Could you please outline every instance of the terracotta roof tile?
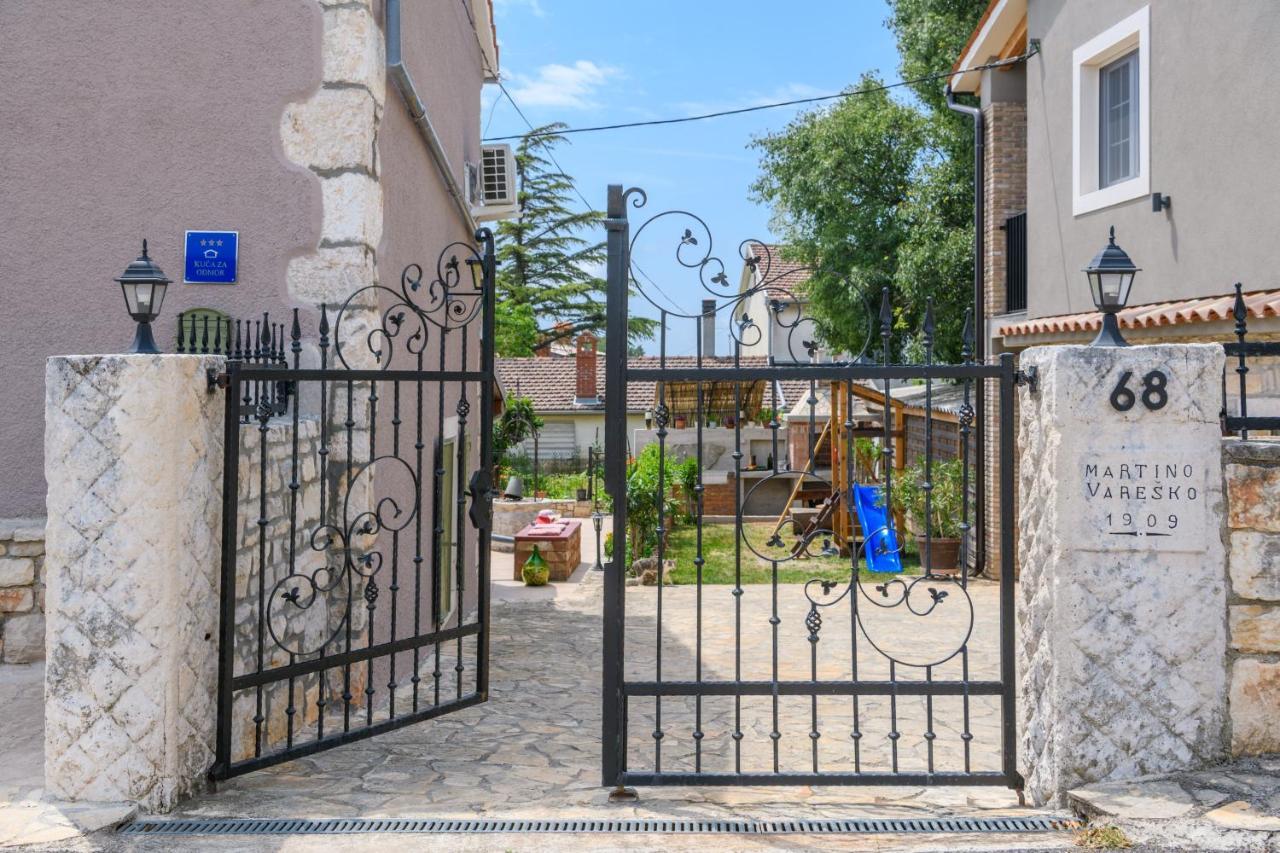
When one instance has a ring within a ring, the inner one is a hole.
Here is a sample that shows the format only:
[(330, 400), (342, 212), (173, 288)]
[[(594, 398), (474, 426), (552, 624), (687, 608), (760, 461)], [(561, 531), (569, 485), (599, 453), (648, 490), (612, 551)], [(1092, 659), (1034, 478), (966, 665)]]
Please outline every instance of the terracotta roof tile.
[[(1121, 311), (1117, 316), (1121, 328), (1135, 329), (1229, 320), (1233, 319), (1234, 293), (1222, 295), (1133, 306)], [(1096, 331), (1101, 325), (1102, 313), (1095, 311), (1072, 314), (1049, 316), (999, 326), (997, 334), (1007, 338), (1025, 335)], [(1280, 290), (1269, 290), (1244, 294), (1249, 318), (1280, 317)]]
[[(578, 404), (576, 400), (576, 358), (560, 356), (507, 358), (496, 358), (496, 373), (503, 393), (516, 393), (529, 398), (536, 410), (542, 412), (570, 412), (603, 410), (606, 389), (604, 353), (597, 357), (596, 372), (600, 403), (596, 406)], [(652, 408), (655, 398), (655, 382), (632, 381), (628, 388), (627, 411), (640, 412)], [(787, 409), (808, 392), (808, 382), (787, 380), (780, 383), (779, 391)], [(639, 356), (628, 359), (631, 369), (656, 369), (661, 365), (658, 356)], [(697, 365), (697, 356), (667, 356), (666, 367), (692, 367)], [(732, 357), (703, 358), (704, 367), (733, 367)], [(743, 356), (739, 363), (744, 367), (766, 366), (769, 360), (763, 356)], [(764, 405), (771, 406), (772, 392), (765, 390)]]
[(794, 295), (798, 289), (808, 281), (811, 273), (811, 266), (783, 259), (783, 246), (752, 242), (749, 249), (749, 256), (757, 260), (757, 270), (768, 290), (780, 290), (789, 295)]

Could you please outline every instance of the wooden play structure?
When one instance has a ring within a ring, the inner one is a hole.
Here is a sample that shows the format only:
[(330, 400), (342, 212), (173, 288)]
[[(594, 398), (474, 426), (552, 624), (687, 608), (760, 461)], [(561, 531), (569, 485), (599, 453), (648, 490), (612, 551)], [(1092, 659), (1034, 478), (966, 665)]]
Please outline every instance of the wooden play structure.
[[(847, 507), (850, 486), (855, 483), (863, 485), (883, 482), (882, 465), (875, 453), (860, 452), (856, 439), (872, 439), (882, 445), (886, 437), (884, 425), (884, 395), (879, 391), (855, 382), (833, 381), (829, 387), (830, 412), (803, 471), (810, 474), (810, 467), (824, 445), (830, 445), (830, 491), (819, 496), (812, 493), (813, 479), (798, 477), (791, 497), (772, 530), (774, 540), (790, 520), (796, 536), (793, 552), (810, 535), (819, 530), (832, 530), (835, 534), (834, 546), (845, 556), (862, 543), (862, 534)], [(891, 398), (889, 409), (890, 427), (887, 439), (893, 443), (893, 463), (896, 475), (906, 466), (906, 404)], [(795, 505), (815, 498), (821, 501), (814, 511)], [(901, 529), (903, 520), (895, 513), (895, 526)]]

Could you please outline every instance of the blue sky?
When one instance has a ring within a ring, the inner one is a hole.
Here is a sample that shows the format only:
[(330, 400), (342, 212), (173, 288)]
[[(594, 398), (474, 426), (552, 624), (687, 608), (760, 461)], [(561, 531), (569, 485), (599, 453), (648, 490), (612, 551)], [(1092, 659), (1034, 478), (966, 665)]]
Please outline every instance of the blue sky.
[[(576, 126), (672, 117), (837, 92), (871, 69), (890, 80), (899, 78), (893, 37), (883, 24), (889, 10), (880, 0), (817, 0), (808, 3), (647, 0), (495, 0), (503, 83), (535, 126), (557, 120)], [(771, 239), (768, 209), (750, 201), (749, 186), (758, 174), (758, 154), (748, 147), (753, 137), (783, 128), (798, 109), (783, 108), (692, 123), (576, 135), (555, 154), (587, 200), (603, 210), (607, 183), (642, 186), (649, 194), (649, 206), (632, 214), (633, 222), (664, 209), (688, 209), (706, 220), (735, 287), (741, 269), (736, 246), (746, 238)], [(676, 275), (670, 262), (674, 245), (665, 221), (654, 243), (637, 244), (637, 259), (682, 309), (696, 311), (703, 293), (694, 277)], [(482, 121), (486, 137), (520, 133), (528, 127), (492, 85), (486, 91)], [(691, 351), (692, 321), (684, 320), (670, 335), (668, 352)], [(726, 321), (722, 320), (719, 346), (724, 353)], [(643, 304), (642, 313), (657, 313)]]

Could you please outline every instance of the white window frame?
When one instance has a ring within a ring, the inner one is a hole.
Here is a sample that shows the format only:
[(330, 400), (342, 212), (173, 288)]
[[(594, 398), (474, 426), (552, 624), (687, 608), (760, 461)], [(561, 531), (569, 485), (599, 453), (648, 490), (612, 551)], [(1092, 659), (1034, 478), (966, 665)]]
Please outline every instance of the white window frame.
[[(1072, 135), (1073, 169), (1073, 212), (1075, 216), (1150, 195), (1150, 23), (1149, 6), (1145, 6), (1074, 50), (1072, 59), (1073, 103)], [(1138, 53), (1138, 147), (1138, 176), (1099, 189), (1100, 125), (1100, 69), (1136, 49)]]

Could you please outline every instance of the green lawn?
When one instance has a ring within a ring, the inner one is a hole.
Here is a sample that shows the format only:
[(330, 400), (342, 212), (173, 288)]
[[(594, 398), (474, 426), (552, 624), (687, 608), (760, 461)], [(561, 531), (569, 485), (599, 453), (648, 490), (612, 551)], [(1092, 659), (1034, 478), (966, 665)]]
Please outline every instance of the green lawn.
[[(703, 584), (733, 584), (735, 580), (735, 529), (733, 524), (705, 524), (703, 528)], [(778, 563), (778, 583), (803, 583), (814, 578), (840, 581), (849, 578), (849, 557), (815, 557)], [(664, 558), (675, 561), (675, 567), (669, 576), (675, 584), (692, 584), (696, 582), (695, 558), (697, 551), (697, 530), (694, 524), (684, 524), (670, 532)], [(774, 525), (765, 521), (744, 524), (745, 538), (762, 554), (778, 553), (781, 557), (788, 555), (792, 539), (789, 522), (782, 530), (783, 547), (769, 548), (766, 543)], [(742, 543), (741, 576), (743, 584), (768, 584), (772, 578), (772, 563), (753, 553), (746, 540)], [(919, 574), (919, 560), (913, 542), (902, 556), (905, 574)], [(861, 579), (871, 581), (888, 579), (896, 575), (866, 572), (859, 558)], [(821, 540), (810, 546), (815, 552), (821, 548)]]

